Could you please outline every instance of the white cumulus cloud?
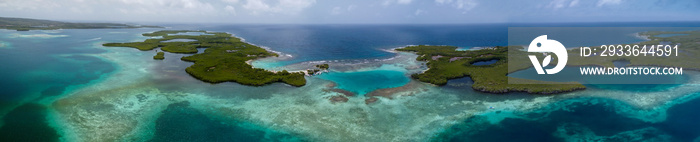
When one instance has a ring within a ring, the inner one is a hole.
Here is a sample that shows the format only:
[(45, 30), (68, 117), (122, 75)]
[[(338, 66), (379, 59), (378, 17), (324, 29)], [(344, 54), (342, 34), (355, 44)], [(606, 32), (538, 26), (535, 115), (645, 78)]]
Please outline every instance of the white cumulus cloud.
[(579, 4), (579, 0), (553, 0), (545, 7), (550, 8), (551, 8), (555, 10), (568, 7), (573, 7), (578, 5)]
[(621, 3), (623, 1), (621, 0), (599, 0), (597, 3), (597, 7), (601, 7), (607, 5), (617, 5)]
[(5, 10), (9, 10), (13, 11), (18, 10), (30, 10), (45, 9), (49, 9), (62, 6), (60, 5), (61, 4), (54, 1), (38, 0), (0, 0), (0, 9)]
[(382, 5), (386, 6), (394, 4), (394, 3), (403, 5), (407, 5), (412, 3), (412, 0), (383, 0), (382, 3)]
[(440, 5), (445, 4), (450, 5), (458, 9), (460, 9), (464, 11), (463, 13), (467, 13), (465, 12), (468, 11), (478, 6), (478, 2), (477, 2), (474, 0), (435, 0), (436, 3)]
[(420, 9), (418, 9), (414, 12), (414, 16), (415, 14), (417, 16), (422, 14), (426, 12), (425, 11)]
[(223, 2), (231, 4), (236, 4), (240, 1), (238, 0), (222, 0)]
[(292, 14), (296, 14), (309, 7), (315, 4), (317, 0), (247, 0), (245, 4), (242, 7), (253, 14)]
[(343, 13), (341, 11), (343, 10), (339, 7), (335, 7), (331, 10), (331, 14), (333, 15), (337, 15)]
[(158, 15), (166, 13), (179, 14), (209, 14), (216, 13), (216, 10), (213, 5), (209, 3), (196, 0), (105, 0), (103, 1), (89, 1), (93, 4), (104, 2), (116, 5), (126, 5), (121, 8), (121, 12), (127, 14), (151, 14)]
[(575, 0), (571, 1), (571, 3), (569, 5), (569, 7), (573, 7), (578, 5), (579, 4), (579, 0)]
[(333, 8), (330, 13), (332, 15), (337, 15), (342, 14), (346, 12), (350, 12), (354, 10), (357, 7), (354, 5), (350, 5), (345, 8), (338, 6), (333, 7)]
[(234, 15), (236, 15), (236, 11), (234, 7), (229, 5), (228, 5), (223, 9), (228, 13)]

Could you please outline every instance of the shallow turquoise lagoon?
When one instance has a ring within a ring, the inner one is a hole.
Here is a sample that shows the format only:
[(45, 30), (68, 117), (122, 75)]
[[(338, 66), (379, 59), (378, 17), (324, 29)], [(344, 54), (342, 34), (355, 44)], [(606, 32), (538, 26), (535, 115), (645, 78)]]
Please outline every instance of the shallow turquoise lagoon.
[[(604, 78), (592, 78), (583, 81), (593, 82), (650, 80), (672, 82), (664, 85), (651, 84), (647, 85), (609, 84), (588, 85), (586, 90), (552, 96), (515, 93), (496, 95), (474, 91), (471, 87), (473, 81), (467, 77), (451, 80), (445, 86), (435, 86), (424, 83), (410, 83), (410, 65), (372, 60), (390, 58), (396, 54), (381, 49), (420, 44), (478, 47), (506, 45), (507, 25), (365, 26), (282, 26), (233, 25), (190, 28), (233, 33), (257, 45), (264, 46), (288, 56), (288, 60), (280, 61), (262, 59), (252, 63), (255, 67), (274, 68), (304, 62), (342, 64), (342, 60), (369, 59), (370, 65), (343, 70), (340, 66), (330, 66), (333, 71), (309, 78), (305, 87), (294, 87), (276, 83), (260, 87), (245, 86), (230, 82), (215, 84), (204, 83), (191, 77), (183, 70), (192, 63), (179, 60), (184, 54), (166, 54), (166, 60), (152, 61), (153, 52), (121, 47), (102, 47), (101, 43), (144, 41), (142, 34), (161, 29), (94, 29), (88, 30), (18, 31), (0, 30), (0, 60), (3, 64), (0, 71), (0, 88), (4, 89), (0, 99), (1, 124), (0, 129), (0, 141), (88, 141), (92, 138), (105, 139), (112, 138), (124, 141), (229, 141), (233, 140), (256, 141), (426, 141), (430, 139), (450, 141), (560, 141), (585, 138), (602, 141), (627, 140), (614, 138), (648, 138), (667, 137), (666, 141), (700, 141), (698, 89), (696, 72), (688, 71), (682, 76), (659, 76), (652, 78), (614, 79)], [(334, 81), (337, 87), (362, 95), (378, 89), (409, 85), (420, 91), (409, 97), (383, 98), (372, 104), (365, 104), (364, 96), (348, 97), (350, 101), (343, 103), (331, 103), (325, 94), (327, 82), (319, 79)], [(511, 74), (512, 78), (534, 74), (533, 68)], [(580, 74), (577, 67), (568, 67), (558, 75)], [(623, 39), (638, 40), (628, 34), (640, 31), (617, 31), (616, 35), (629, 35)], [(570, 81), (577, 78), (548, 78), (552, 81)], [(383, 64), (378, 68), (365, 69), (378, 64)], [(622, 61), (615, 66), (626, 66)], [(187, 25), (176, 29), (189, 29)]]
[(338, 88), (350, 91), (354, 93), (359, 95), (363, 95), (377, 89), (390, 88), (402, 86), (409, 82), (409, 78), (405, 76), (403, 72), (391, 70), (370, 70), (372, 71), (348, 72), (332, 72), (320, 75), (319, 77), (323, 79), (330, 80), (336, 83)]

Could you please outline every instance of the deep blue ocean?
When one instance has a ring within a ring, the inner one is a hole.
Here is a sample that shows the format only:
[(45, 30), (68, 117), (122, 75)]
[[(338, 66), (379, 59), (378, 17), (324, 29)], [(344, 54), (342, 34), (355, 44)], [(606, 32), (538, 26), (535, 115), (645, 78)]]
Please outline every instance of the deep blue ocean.
[[(3, 90), (0, 94), (0, 110), (3, 122), (0, 128), (0, 141), (57, 141), (59, 136), (55, 129), (47, 125), (45, 110), (50, 106), (40, 101), (43, 99), (64, 95), (67, 90), (76, 89), (97, 81), (115, 71), (117, 67), (108, 61), (91, 55), (108, 51), (89, 47), (94, 46), (96, 39), (112, 42), (125, 42), (137, 40), (134, 35), (162, 29), (92, 29), (90, 30), (61, 30), (57, 33), (50, 31), (33, 31), (23, 32), (0, 30), (0, 79), (0, 86)], [(227, 32), (243, 38), (248, 42), (292, 55), (290, 59), (278, 62), (275, 66), (281, 66), (310, 61), (335, 60), (379, 59), (391, 58), (395, 54), (381, 50), (410, 45), (451, 45), (466, 49), (474, 47), (501, 46), (508, 45), (508, 27), (542, 27), (546, 26), (569, 27), (695, 27), (700, 26), (698, 22), (662, 22), (658, 23), (576, 23), (554, 24), (483, 24), (429, 25), (220, 25), (216, 24), (200, 25), (166, 24), (171, 29), (185, 29)], [(445, 130), (437, 139), (452, 141), (565, 141), (552, 136), (560, 124), (584, 125), (596, 134), (606, 136), (630, 130), (652, 127), (659, 131), (648, 132), (649, 137), (662, 134), (671, 136), (674, 141), (696, 141), (700, 133), (700, 99), (696, 99), (669, 108), (667, 121), (657, 123), (643, 122), (614, 112), (614, 105), (584, 103), (577, 103), (566, 110), (558, 109), (541, 118), (542, 114), (530, 114), (530, 118), (508, 118), (497, 124), (489, 124), (483, 121), (477, 116)], [(188, 141), (226, 141), (227, 136), (234, 135), (253, 140), (265, 136), (258, 130), (250, 130), (227, 125), (207, 118), (194, 110), (188, 109), (187, 104), (171, 105), (156, 123), (157, 131), (152, 141), (170, 141), (175, 136), (181, 136)], [(639, 42), (631, 34), (640, 30), (623, 29), (618, 31), (605, 31), (612, 35), (618, 35), (626, 42)], [(455, 87), (445, 86), (444, 89), (460, 90), (471, 88), (469, 79), (461, 79), (450, 83), (466, 83), (466, 86)], [(640, 90), (633, 86), (596, 86), (600, 88), (614, 90)], [(182, 124), (189, 122), (201, 123), (200, 128)], [(582, 46), (602, 44), (589, 42), (576, 44)], [(68, 35), (48, 38), (44, 35)], [(359, 90), (360, 95), (372, 90)], [(181, 132), (184, 128), (192, 133)], [(179, 129), (174, 134), (171, 129)], [(207, 134), (200, 131), (212, 131)]]
[[(449, 45), (461, 47), (476, 47), (502, 45), (507, 45), (507, 29), (505, 24), (489, 24), (487, 25), (245, 25), (197, 26), (182, 26), (186, 29), (201, 29), (213, 31), (223, 31), (231, 33), (259, 46), (264, 46), (293, 56), (292, 59), (280, 62), (279, 66), (308, 61), (367, 59), (388, 58), (394, 55), (379, 49), (388, 49), (411, 45)], [(183, 25), (172, 25), (179, 28)]]

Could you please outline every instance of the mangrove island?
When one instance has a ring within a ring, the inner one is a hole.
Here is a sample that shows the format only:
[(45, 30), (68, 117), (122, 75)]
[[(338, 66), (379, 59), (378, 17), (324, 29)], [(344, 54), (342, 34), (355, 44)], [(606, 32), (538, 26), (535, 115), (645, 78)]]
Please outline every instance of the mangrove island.
[[(398, 51), (403, 51), (414, 52), (420, 56), (416, 59), (422, 61), (426, 61), (429, 69), (423, 73), (413, 74), (412, 77), (423, 82), (439, 85), (445, 85), (449, 79), (453, 79), (468, 76), (474, 81), (472, 88), (479, 91), (493, 93), (504, 93), (514, 91), (543, 94), (551, 94), (584, 89), (586, 87), (576, 82), (563, 83), (548, 83), (544, 81), (533, 80), (508, 77), (507, 74), (532, 67), (522, 46), (510, 46), (506, 47), (500, 46), (477, 50), (463, 51), (456, 51), (457, 47), (451, 46), (439, 46), (419, 45), (395, 49)], [(650, 31), (637, 33), (639, 36), (647, 38), (649, 40), (633, 44), (640, 45), (680, 45), (682, 48), (677, 49), (680, 53), (673, 57), (661, 57), (653, 58), (641, 56), (624, 56), (622, 57), (614, 56), (590, 58), (587, 57), (575, 56), (581, 52), (578, 48), (568, 50), (569, 56), (568, 66), (599, 66), (612, 67), (614, 61), (624, 60), (631, 62), (626, 66), (668, 66), (681, 67), (693, 70), (700, 70), (700, 65), (689, 61), (695, 61), (700, 60), (700, 38), (700, 31)], [(508, 80), (520, 82), (523, 84), (508, 84)], [(514, 66), (508, 67), (508, 62), (512, 62)], [(482, 62), (488, 62), (491, 64), (476, 64)], [(508, 57), (509, 50), (512, 55)], [(671, 36), (660, 36), (662, 35), (673, 35)], [(623, 45), (632, 45), (630, 44), (620, 44)], [(598, 51), (598, 54), (603, 51)]]
[[(163, 37), (148, 39), (142, 42), (118, 43), (107, 43), (102, 45), (109, 47), (130, 47), (145, 51), (151, 50), (159, 48), (163, 51), (171, 53), (179, 53), (194, 54), (194, 55), (182, 57), (181, 60), (195, 63), (185, 69), (190, 75), (200, 80), (211, 83), (217, 83), (230, 81), (246, 85), (259, 86), (276, 82), (282, 82), (294, 86), (302, 86), (306, 84), (303, 72), (290, 72), (286, 71), (275, 72), (253, 67), (245, 61), (267, 57), (278, 56), (278, 54), (268, 51), (260, 47), (244, 42), (228, 33), (184, 30), (172, 31), (167, 30), (143, 34), (143, 36), (154, 37)], [(173, 35), (171, 34), (186, 33), (193, 32), (202, 33), (199, 35)], [(162, 59), (161, 53), (153, 57), (155, 59)], [(203, 53), (198, 53), (198, 48), (205, 48)], [(171, 41), (169, 40), (187, 39), (188, 41)]]
[[(437, 85), (445, 85), (449, 79), (454, 79), (469, 76), (474, 82), (472, 88), (478, 91), (492, 93), (523, 92), (539, 94), (551, 94), (585, 89), (585, 86), (577, 83), (563, 84), (546, 84), (542, 81), (521, 79), (508, 77), (508, 68), (507, 61), (508, 47), (501, 46), (469, 51), (457, 51), (455, 46), (439, 46), (420, 45), (416, 46), (409, 46), (395, 50), (402, 51), (414, 52), (420, 56), (415, 60), (426, 61), (429, 69), (421, 73), (411, 75), (411, 77), (421, 81)], [(533, 84), (507, 84), (509, 79), (533, 82)], [(494, 62), (490, 64), (475, 64), (478, 62), (485, 62)]]

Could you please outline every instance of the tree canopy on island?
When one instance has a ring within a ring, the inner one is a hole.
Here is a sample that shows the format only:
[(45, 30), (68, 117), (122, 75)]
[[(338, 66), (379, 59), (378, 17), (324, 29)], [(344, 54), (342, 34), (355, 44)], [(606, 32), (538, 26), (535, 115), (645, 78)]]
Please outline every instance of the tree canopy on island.
[[(130, 47), (145, 51), (161, 48), (164, 52), (194, 54), (194, 55), (182, 57), (181, 60), (195, 63), (186, 69), (187, 73), (200, 80), (211, 83), (217, 83), (231, 81), (246, 85), (259, 86), (275, 82), (282, 82), (294, 86), (302, 86), (306, 84), (303, 72), (290, 72), (286, 71), (274, 72), (258, 68), (254, 68), (245, 62), (249, 60), (279, 55), (268, 51), (260, 47), (246, 43), (228, 33), (199, 31), (159, 31), (152, 33), (142, 34), (145, 36), (157, 37), (162, 36), (161, 38), (148, 39), (142, 42), (120, 43), (107, 43), (102, 45), (110, 47)], [(174, 39), (191, 39), (196, 41), (182, 42), (162, 42)], [(171, 34), (184, 33), (186, 32), (201, 32), (201, 35), (169, 35)], [(203, 53), (198, 53), (199, 48), (205, 48)], [(159, 52), (153, 59), (162, 57)]]

